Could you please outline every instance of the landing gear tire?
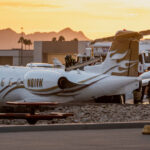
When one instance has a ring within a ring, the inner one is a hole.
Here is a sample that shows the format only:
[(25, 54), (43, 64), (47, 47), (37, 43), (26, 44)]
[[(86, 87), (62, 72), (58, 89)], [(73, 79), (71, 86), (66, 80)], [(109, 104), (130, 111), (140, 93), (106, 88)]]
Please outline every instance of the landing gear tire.
[(150, 81), (147, 87), (147, 98), (149, 102), (150, 105)]
[(26, 119), (28, 123), (32, 125), (36, 124), (37, 120), (35, 119)]
[(142, 87), (142, 81), (140, 81), (139, 84), (139, 88), (133, 91), (133, 103), (136, 104), (141, 104), (143, 101), (145, 91), (145, 87)]
[(142, 90), (135, 90), (133, 93), (134, 104), (137, 104), (142, 103)]
[(141, 101), (142, 103), (144, 98), (146, 87), (146, 86), (143, 86), (142, 89)]

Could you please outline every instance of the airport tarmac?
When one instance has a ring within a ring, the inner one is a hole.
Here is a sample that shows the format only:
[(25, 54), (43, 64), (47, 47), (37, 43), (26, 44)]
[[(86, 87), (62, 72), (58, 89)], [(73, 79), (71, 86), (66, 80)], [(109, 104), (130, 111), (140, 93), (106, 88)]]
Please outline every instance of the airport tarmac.
[(49, 131), (29, 132), (5, 133), (1, 133), (0, 136), (0, 149), (3, 150), (35, 150), (33, 149), (40, 150), (51, 150), (49, 149), (56, 150), (77, 150), (75, 149), (82, 150), (111, 150), (144, 150), (149, 150), (150, 148), (150, 135), (144, 135), (141, 133), (143, 129), (139, 128), (137, 129), (117, 129), (89, 130), (80, 130), (58, 131)]

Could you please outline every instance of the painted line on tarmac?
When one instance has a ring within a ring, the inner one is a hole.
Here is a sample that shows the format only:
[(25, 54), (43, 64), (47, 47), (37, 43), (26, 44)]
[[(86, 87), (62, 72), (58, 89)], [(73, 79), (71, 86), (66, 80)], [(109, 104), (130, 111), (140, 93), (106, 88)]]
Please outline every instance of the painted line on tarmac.
[(139, 122), (130, 122), (108, 123), (93, 123), (71, 124), (59, 124), (41, 125), (9, 125), (0, 126), (0, 133), (9, 132), (25, 132), (42, 131), (52, 131), (69, 130), (90, 130), (107, 129), (121, 129), (138, 128), (143, 128), (145, 124), (146, 125), (150, 125), (150, 121), (143, 121)]

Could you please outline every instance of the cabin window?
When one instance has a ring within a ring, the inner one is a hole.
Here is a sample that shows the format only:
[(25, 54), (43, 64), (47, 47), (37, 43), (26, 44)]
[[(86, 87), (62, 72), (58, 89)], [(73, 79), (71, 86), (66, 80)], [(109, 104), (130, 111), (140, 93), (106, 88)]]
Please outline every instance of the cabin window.
[(2, 88), (5, 84), (4, 83), (4, 77), (1, 81), (1, 86)]
[(17, 82), (17, 86), (20, 86), (21, 84), (21, 79), (18, 79)]
[(13, 82), (12, 84), (12, 77), (9, 81), (9, 86), (12, 86)]

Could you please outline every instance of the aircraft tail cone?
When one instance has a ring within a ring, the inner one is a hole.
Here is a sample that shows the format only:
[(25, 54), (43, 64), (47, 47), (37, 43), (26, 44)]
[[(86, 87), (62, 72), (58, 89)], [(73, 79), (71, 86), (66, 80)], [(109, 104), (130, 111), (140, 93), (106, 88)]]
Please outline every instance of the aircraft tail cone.
[(142, 134), (150, 134), (150, 125), (145, 125), (143, 129)]

